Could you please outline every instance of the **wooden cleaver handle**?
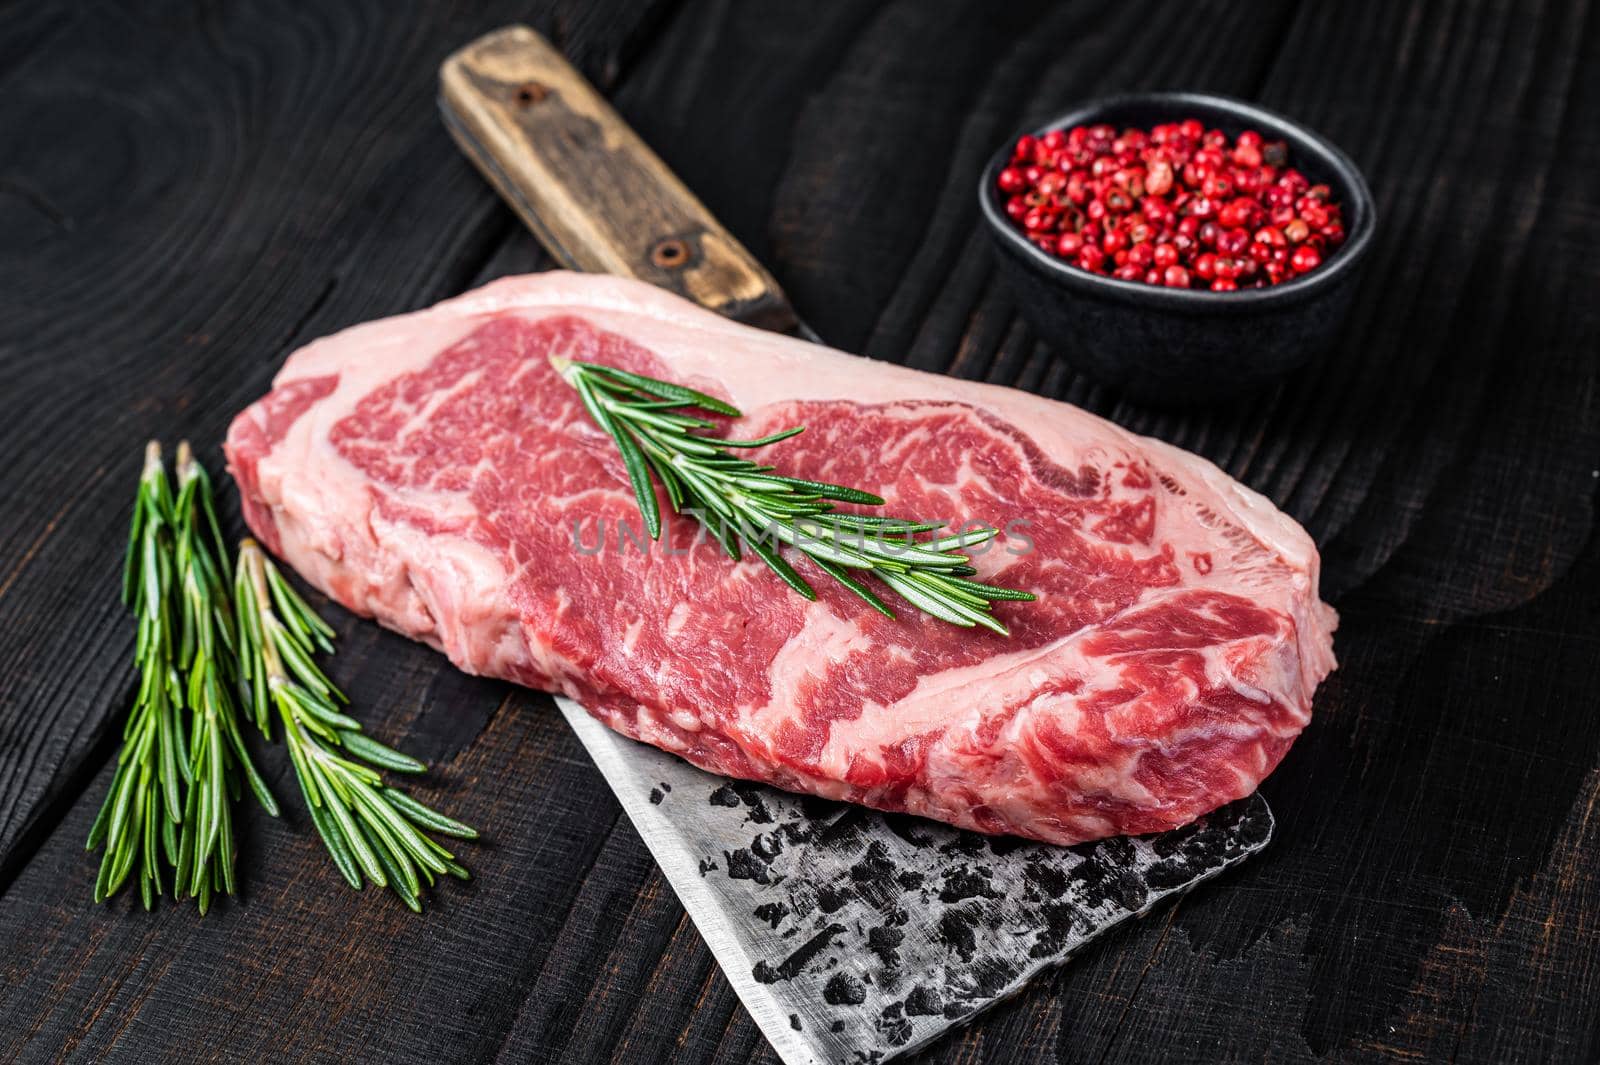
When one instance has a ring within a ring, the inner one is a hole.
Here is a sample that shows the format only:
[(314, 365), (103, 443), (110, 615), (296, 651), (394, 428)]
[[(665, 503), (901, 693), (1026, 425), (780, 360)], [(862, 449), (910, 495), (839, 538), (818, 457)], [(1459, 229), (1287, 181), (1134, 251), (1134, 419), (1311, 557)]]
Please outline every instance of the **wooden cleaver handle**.
[(732, 318), (763, 328), (792, 332), (798, 325), (795, 314), (776, 282), (665, 165), (572, 65), (540, 35), (520, 24), (493, 31), (452, 54), (440, 68), (440, 106), (453, 138), (558, 261), (570, 268), (636, 278), (655, 284)]

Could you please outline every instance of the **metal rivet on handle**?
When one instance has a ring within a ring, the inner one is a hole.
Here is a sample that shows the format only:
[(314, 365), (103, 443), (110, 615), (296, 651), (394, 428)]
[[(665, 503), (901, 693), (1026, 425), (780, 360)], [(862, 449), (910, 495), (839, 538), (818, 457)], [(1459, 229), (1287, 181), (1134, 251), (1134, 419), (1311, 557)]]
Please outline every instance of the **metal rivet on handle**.
[(528, 107), (543, 100), (549, 93), (548, 88), (540, 83), (530, 81), (518, 86), (515, 92), (515, 99), (519, 106)]

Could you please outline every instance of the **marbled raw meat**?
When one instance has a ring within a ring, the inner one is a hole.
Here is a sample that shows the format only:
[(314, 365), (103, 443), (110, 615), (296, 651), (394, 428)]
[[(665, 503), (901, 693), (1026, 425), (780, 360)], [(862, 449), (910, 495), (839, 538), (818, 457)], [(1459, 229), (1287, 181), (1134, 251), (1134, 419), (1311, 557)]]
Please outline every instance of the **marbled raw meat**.
[[(1064, 843), (1172, 828), (1256, 789), (1309, 720), (1314, 689), (1332, 668), (1333, 611), (1319, 600), (1316, 547), (1296, 523), (1204, 460), (1064, 404), (1010, 389), (911, 371), (741, 326), (641, 283), (557, 272), (503, 280), (421, 312), (356, 326), (291, 354), (269, 394), (233, 421), (226, 449), (251, 528), (309, 581), (352, 610), (444, 651), (461, 669), (569, 695), (609, 726), (718, 772), (978, 829)], [(899, 603), (899, 620), (882, 618), (807, 565), (820, 599), (807, 604), (752, 558), (734, 565), (686, 517), (669, 520), (666, 542), (643, 554), (619, 536), (620, 523), (641, 526), (618, 456), (548, 361), (553, 354), (624, 367), (721, 395), (746, 412), (730, 429), (747, 437), (802, 423), (806, 433), (771, 449), (787, 473), (857, 486), (884, 496), (897, 515), (994, 524), (1012, 530), (975, 558), (979, 579), (1035, 591), (1038, 602), (997, 604), (1011, 637), (955, 628)]]

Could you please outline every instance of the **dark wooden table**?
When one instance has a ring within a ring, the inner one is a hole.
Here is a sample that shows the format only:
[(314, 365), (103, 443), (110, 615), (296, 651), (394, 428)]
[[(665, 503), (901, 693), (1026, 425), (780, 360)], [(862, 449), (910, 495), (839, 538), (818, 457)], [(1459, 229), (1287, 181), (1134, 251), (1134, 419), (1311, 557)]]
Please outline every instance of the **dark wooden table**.
[[(435, 763), (422, 793), (488, 830), (489, 842), (466, 850), (476, 882), (438, 892), (422, 919), (382, 895), (344, 891), (296, 806), (280, 821), (245, 815), (242, 896), (201, 921), (189, 906), (90, 903), (96, 861), (82, 850), (132, 693), (132, 627), (115, 598), (123, 525), (145, 438), (191, 436), (214, 462), (223, 428), (298, 343), (351, 323), (416, 307), (548, 260), (448, 141), (433, 108), (435, 68), (448, 51), (490, 28), (521, 19), (552, 36), (776, 275), (820, 334), (847, 350), (1062, 397), (1208, 456), (1303, 521), (1325, 552), (1325, 592), (1341, 611), (1340, 669), (1318, 694), (1316, 720), (1266, 787), (1281, 828), (1266, 856), (1123, 934), (925, 1055), (932, 1062), (1292, 1060), (1594, 1061), (1600, 1058), (1600, 398), (1600, 17), (1589, 2), (1157, 3), (606, 3), (560, 0), (469, 11), (443, 3), (9, 3), (0, 8), (0, 785), (0, 1060), (774, 1061), (599, 777), (544, 696), (460, 675), (435, 654), (335, 610), (344, 647), (334, 668), (376, 733)], [(1014, 128), (1095, 93), (1186, 86), (1256, 98), (1326, 131), (1364, 167), (1379, 200), (1380, 237), (1337, 351), (1266, 397), (1220, 409), (1165, 415), (1131, 406), (1079, 377), (1021, 325), (977, 227), (972, 187), (982, 160)], [(280, 797), (294, 787), (277, 749), (263, 757)]]

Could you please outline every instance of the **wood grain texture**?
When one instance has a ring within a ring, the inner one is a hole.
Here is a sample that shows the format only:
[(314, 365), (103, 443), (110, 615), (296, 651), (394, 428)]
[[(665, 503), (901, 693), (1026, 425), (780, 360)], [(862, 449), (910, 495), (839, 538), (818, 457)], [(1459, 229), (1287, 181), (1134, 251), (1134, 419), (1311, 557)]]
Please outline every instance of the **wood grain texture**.
[[(1325, 550), (1327, 589), (1341, 611), (1340, 670), (1318, 695), (1316, 721), (1264, 788), (1279, 818), (1278, 838), (1262, 858), (1131, 930), (925, 1055), (926, 1062), (1596, 1060), (1600, 1049), (1600, 563), (1594, 518), (1600, 467), (1600, 259), (1592, 175), (1600, 168), (1600, 40), (1593, 3), (1496, 0), (1352, 4), (885, 1), (819, 6), (752, 0), (651, 5), (548, 3), (464, 11), (442, 4), (0, 6), (0, 368), (0, 762), (0, 1060), (300, 1060), (773, 1062), (596, 773), (543, 697), (458, 675), (433, 654), (331, 609), (344, 639), (332, 670), (375, 733), (435, 763), (420, 795), (488, 830), (466, 856), (478, 879), (441, 891), (420, 921), (386, 899), (343, 891), (299, 814), (243, 820), (245, 896), (200, 922), (189, 909), (89, 905), (95, 863), (81, 851), (131, 690), (131, 628), (115, 602), (117, 553), (143, 438), (191, 435), (211, 457), (230, 414), (260, 393), (287, 349), (313, 336), (549, 262), (452, 145), (433, 115), (434, 71), (450, 51), (493, 27), (525, 20), (550, 37), (782, 285), (822, 336), (870, 355), (1062, 397), (1207, 455), (1303, 520)], [(1091, 94), (1157, 86), (1251, 96), (1324, 130), (1362, 165), (1378, 198), (1380, 231), (1354, 312), (1335, 352), (1257, 401), (1178, 415), (1123, 404), (1030, 335), (995, 277), (970, 187), (991, 147), (1014, 130)], [(283, 760), (266, 756), (279, 795), (290, 794)]]
[(440, 69), (440, 107), (448, 129), (460, 148), (565, 268), (636, 278), (661, 287), (719, 313), (761, 328), (790, 332), (799, 326), (788, 302), (769, 273), (723, 227), (561, 54), (527, 26), (500, 28), (451, 54)]

